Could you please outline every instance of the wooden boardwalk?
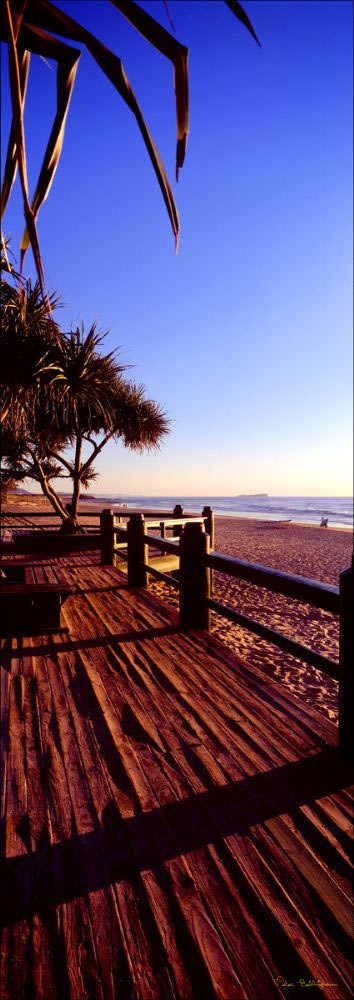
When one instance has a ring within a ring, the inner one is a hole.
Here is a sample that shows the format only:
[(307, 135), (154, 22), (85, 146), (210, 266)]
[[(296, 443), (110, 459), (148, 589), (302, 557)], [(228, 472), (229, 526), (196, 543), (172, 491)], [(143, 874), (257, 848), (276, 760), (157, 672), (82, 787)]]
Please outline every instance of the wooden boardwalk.
[(166, 1000), (177, 999), (267, 1000), (278, 997), (308, 995), (340, 1000), (353, 996), (350, 945), (352, 921), (349, 856), (352, 812), (349, 767), (335, 749), (336, 727), (254, 668), (250, 668), (207, 632), (181, 633), (175, 614), (146, 591), (128, 591), (126, 578), (113, 568), (100, 567), (96, 553), (54, 558), (28, 558), (27, 579), (71, 583), (74, 592), (62, 608), (63, 630), (50, 634), (3, 639), (1, 678), (3, 775), (1, 810), (4, 849), (2, 903), (2, 1000)]

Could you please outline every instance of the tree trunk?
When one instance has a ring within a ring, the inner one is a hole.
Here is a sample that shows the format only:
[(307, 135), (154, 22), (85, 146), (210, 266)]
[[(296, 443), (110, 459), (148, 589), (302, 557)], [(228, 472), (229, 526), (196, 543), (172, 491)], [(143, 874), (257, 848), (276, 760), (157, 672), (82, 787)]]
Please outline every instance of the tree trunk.
[(81, 529), (77, 519), (76, 514), (72, 515), (71, 510), (71, 506), (64, 503), (60, 498), (54, 489), (49, 483), (42, 468), (41, 464), (37, 456), (33, 455), (33, 461), (42, 491), (50, 502), (55, 512), (61, 519), (62, 523), (60, 528), (60, 532), (67, 534), (81, 533), (83, 529)]
[(71, 504), (68, 504), (67, 507), (68, 516), (63, 521), (60, 530), (61, 533), (66, 534), (86, 534), (85, 530), (80, 524), (76, 516), (71, 514)]
[(74, 534), (77, 533), (86, 533), (84, 528), (80, 526), (77, 515), (81, 486), (80, 474), (81, 470), (82, 437), (79, 433), (76, 439), (75, 458), (73, 482), (73, 492), (71, 501), (65, 506), (70, 519), (63, 522), (61, 530), (64, 533)]

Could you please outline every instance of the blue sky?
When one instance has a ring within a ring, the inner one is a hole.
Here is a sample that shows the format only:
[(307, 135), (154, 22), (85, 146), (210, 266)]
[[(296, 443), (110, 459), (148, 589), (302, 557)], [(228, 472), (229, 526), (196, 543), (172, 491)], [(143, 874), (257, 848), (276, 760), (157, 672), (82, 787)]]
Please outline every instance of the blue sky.
[[(157, 454), (137, 455), (110, 444), (97, 464), (96, 492), (217, 495), (264, 491), (270, 494), (347, 495), (352, 493), (352, 7), (348, 1), (245, 0), (244, 5), (263, 46), (261, 50), (222, 1), (168, 0), (178, 39), (190, 47), (190, 132), (186, 160), (177, 185), (174, 180), (175, 127), (172, 67), (140, 37), (106, 0), (62, 0), (57, 4), (95, 33), (121, 57), (172, 182), (181, 221), (180, 248), (175, 257), (173, 236), (155, 176), (133, 117), (85, 49), (80, 60), (60, 164), (48, 198), (39, 215), (38, 227), (48, 287), (59, 290), (66, 305), (58, 316), (64, 328), (96, 320), (101, 329), (110, 329), (106, 349), (120, 346), (122, 362), (134, 364), (133, 376), (167, 409), (172, 422), (170, 436)], [(30, 189), (34, 188), (55, 108), (55, 71), (33, 56), (27, 102), (26, 125)], [(24, 225), (18, 179), (4, 221), (4, 232), (12, 234), (15, 251)], [(6, 63), (3, 59), (2, 87), (4, 135), (10, 125)], [(141, 3), (169, 29), (162, 1)], [(34, 273), (29, 252), (24, 271)]]

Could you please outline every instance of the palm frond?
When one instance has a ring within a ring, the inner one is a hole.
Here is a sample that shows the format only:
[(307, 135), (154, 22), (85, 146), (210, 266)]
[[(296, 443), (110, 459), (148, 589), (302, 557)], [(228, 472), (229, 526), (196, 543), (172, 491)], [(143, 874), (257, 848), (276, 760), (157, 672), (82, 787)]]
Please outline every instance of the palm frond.
[(125, 446), (133, 450), (147, 450), (159, 447), (163, 437), (169, 432), (170, 423), (165, 412), (156, 402), (146, 399), (144, 386), (122, 381), (117, 392), (115, 402), (115, 428), (114, 437), (123, 439)]
[(91, 483), (96, 481), (98, 474), (93, 467), (89, 467), (84, 469), (80, 474), (80, 481), (82, 486), (85, 490), (89, 487)]

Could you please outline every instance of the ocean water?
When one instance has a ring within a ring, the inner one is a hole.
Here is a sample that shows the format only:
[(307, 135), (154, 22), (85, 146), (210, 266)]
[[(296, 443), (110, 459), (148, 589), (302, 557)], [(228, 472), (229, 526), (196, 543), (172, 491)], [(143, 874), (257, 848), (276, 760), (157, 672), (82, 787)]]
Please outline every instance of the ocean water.
[(353, 527), (353, 497), (286, 497), (264, 496), (168, 496), (125, 495), (109, 494), (102, 495), (94, 494), (100, 500), (105, 500), (113, 504), (122, 502), (129, 507), (143, 507), (159, 509), (172, 509), (178, 502), (186, 512), (200, 512), (205, 505), (210, 505), (216, 514), (247, 517), (265, 520), (288, 520), (319, 525), (322, 517), (328, 518), (328, 525), (339, 527)]

